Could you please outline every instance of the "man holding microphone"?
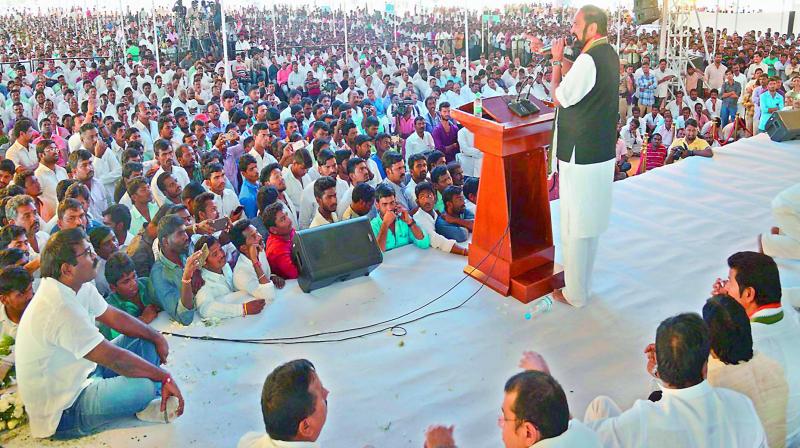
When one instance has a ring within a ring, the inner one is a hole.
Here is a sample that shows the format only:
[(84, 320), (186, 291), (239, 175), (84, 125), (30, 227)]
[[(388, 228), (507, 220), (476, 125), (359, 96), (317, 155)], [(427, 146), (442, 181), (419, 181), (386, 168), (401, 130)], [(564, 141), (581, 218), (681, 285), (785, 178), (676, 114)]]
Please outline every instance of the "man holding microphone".
[(560, 176), (560, 218), (562, 254), (565, 273), (565, 289), (553, 291), (555, 299), (580, 307), (585, 305), (590, 294), (591, 278), (600, 235), (607, 229), (610, 215), (615, 158), (616, 126), (618, 111), (619, 56), (607, 40), (607, 14), (597, 6), (587, 5), (579, 9), (574, 18), (571, 31), (576, 39), (575, 48), (581, 51), (573, 63), (564, 58), (565, 39), (558, 39), (552, 42), (552, 71), (551, 91), (557, 109), (553, 134), (553, 140)]

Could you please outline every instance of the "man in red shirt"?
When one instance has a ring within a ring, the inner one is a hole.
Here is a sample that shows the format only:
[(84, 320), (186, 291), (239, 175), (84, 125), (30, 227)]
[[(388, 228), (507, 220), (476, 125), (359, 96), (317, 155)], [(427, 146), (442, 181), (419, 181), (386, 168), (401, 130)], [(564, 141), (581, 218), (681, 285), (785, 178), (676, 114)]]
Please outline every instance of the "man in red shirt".
[(286, 212), (283, 203), (276, 202), (265, 208), (262, 218), (269, 232), (269, 235), (266, 242), (266, 248), (265, 252), (271, 271), (275, 274), (285, 279), (294, 279), (298, 277), (298, 269), (292, 257), (292, 242), (295, 235), (295, 230), (292, 221)]
[(667, 155), (668, 150), (662, 143), (662, 138), (661, 134), (655, 133), (650, 136), (650, 142), (646, 149), (646, 159), (644, 169), (646, 171), (663, 166)]

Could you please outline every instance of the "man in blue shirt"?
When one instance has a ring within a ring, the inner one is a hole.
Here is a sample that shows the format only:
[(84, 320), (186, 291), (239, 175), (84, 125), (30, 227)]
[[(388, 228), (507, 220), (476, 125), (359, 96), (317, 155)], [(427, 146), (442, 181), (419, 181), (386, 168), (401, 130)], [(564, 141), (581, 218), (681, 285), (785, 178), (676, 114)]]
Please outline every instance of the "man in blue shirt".
[(184, 219), (177, 215), (166, 215), (159, 223), (158, 230), (159, 252), (150, 274), (150, 278), (156, 293), (156, 300), (159, 307), (168, 313), (171, 319), (185, 325), (191, 324), (195, 309), (194, 295), (200, 286), (199, 282), (194, 281), (194, 275), (200, 268), (203, 251), (199, 250), (187, 257), (190, 239), (186, 231)]
[(469, 237), (469, 233), (472, 232), (474, 221), (474, 216), (470, 211), (466, 210), (466, 206), (464, 196), (461, 187), (451, 185), (445, 188), (442, 196), (445, 207), (445, 212), (439, 215), (436, 221), (435, 226), (436, 232), (440, 234), (446, 238), (455, 240), (458, 242), (465, 242)]
[(244, 208), (245, 213), (248, 218), (253, 219), (258, 215), (257, 200), (259, 186), (259, 175), (258, 164), (254, 156), (247, 154), (243, 154), (239, 159), (238, 166), (242, 179), (242, 186), (239, 195), (239, 202)]
[(777, 78), (770, 78), (767, 86), (768, 90), (760, 95), (759, 106), (760, 104), (761, 114), (758, 129), (759, 133), (765, 131), (766, 124), (773, 112), (780, 111), (784, 106), (784, 100), (783, 96), (776, 92), (781, 81)]

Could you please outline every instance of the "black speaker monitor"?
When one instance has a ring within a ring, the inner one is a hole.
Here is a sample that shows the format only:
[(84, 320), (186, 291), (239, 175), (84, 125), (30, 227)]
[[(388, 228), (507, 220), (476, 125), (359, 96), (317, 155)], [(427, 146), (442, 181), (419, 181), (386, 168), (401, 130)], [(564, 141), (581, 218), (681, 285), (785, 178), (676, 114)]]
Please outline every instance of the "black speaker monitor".
[(800, 110), (787, 110), (774, 112), (765, 125), (765, 130), (773, 141), (780, 142), (794, 140), (800, 138)]
[(306, 293), (329, 285), (338, 281), (343, 281), (366, 275), (383, 262), (383, 256), (367, 217), (354, 219), (321, 226), (297, 232), (293, 241), (293, 257), (298, 266), (298, 282), (301, 289)]

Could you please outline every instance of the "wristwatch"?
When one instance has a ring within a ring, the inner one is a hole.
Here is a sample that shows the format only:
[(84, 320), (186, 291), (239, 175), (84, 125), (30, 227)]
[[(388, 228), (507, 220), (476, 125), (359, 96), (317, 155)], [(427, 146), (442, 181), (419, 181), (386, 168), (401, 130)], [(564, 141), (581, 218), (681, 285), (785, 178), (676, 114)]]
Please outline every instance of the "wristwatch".
[(552, 66), (561, 66), (562, 64), (563, 63), (559, 60), (553, 60), (551, 63)]

